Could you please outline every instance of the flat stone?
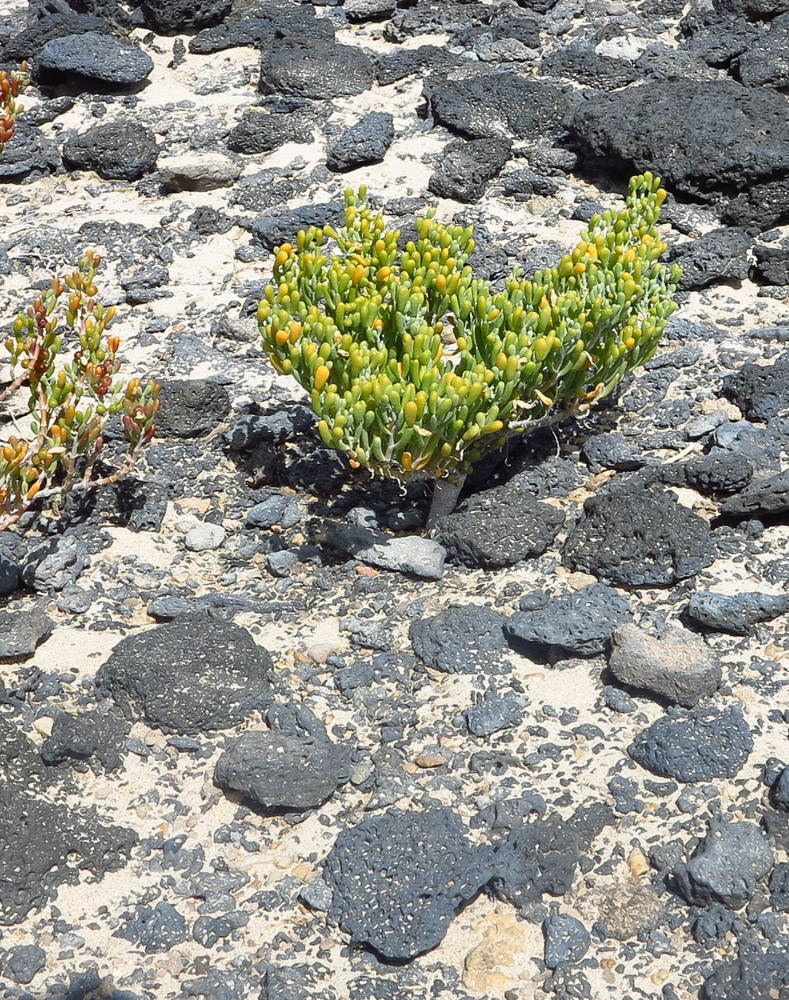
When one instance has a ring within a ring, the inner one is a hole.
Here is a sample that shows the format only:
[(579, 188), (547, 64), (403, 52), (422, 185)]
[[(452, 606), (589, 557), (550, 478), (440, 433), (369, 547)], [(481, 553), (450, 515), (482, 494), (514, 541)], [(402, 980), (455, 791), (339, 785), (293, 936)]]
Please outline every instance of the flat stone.
[(502, 654), (508, 647), (503, 631), (507, 618), (492, 609), (483, 606), (468, 605), (446, 609), (436, 615), (412, 623), (408, 631), (414, 651), (427, 665), (445, 673), (501, 673), (508, 669), (508, 665)]
[(46, 965), (47, 955), (45, 950), (36, 944), (14, 946), (0, 960), (0, 968), (6, 977), (16, 983), (23, 985), (29, 984)]
[(187, 939), (188, 933), (186, 920), (172, 904), (161, 900), (153, 907), (142, 905), (137, 906), (134, 911), (122, 914), (124, 925), (114, 932), (113, 936), (122, 938), (141, 948), (147, 954), (160, 954), (168, 952), (171, 948)]
[(363, 562), (376, 567), (411, 574), (430, 579), (442, 578), (446, 552), (438, 542), (421, 536), (403, 536), (395, 537), (367, 528), (338, 523), (326, 524), (327, 539), (335, 546)]
[(738, 822), (711, 820), (707, 834), (688, 862), (674, 868), (674, 876), (681, 893), (691, 905), (705, 906), (717, 902), (731, 909), (740, 909), (748, 903), (754, 893), (770, 872), (774, 863), (774, 852), (760, 826), (752, 822)]
[(95, 126), (80, 134), (67, 139), (63, 146), (63, 160), (71, 169), (92, 170), (104, 179), (134, 181), (155, 169), (159, 148), (153, 132), (140, 122), (127, 118)]
[(709, 628), (738, 635), (746, 635), (755, 624), (772, 619), (780, 615), (789, 613), (789, 594), (776, 595), (754, 591), (743, 592), (731, 595), (718, 594), (708, 591), (698, 591), (691, 596), (686, 612), (695, 620)]
[(171, 622), (122, 639), (96, 675), (97, 690), (104, 696), (112, 696), (127, 719), (141, 718), (168, 733), (191, 735), (207, 730), (225, 729), (238, 724), (252, 711), (268, 703), (271, 659), (267, 651), (256, 644), (247, 630), (204, 613), (182, 615)]
[(446, 549), (450, 561), (472, 568), (494, 569), (512, 565), (525, 559), (543, 554), (553, 542), (564, 523), (564, 513), (551, 505), (538, 501), (528, 491), (504, 487), (497, 487), (474, 495), (463, 502), (456, 511), (440, 519), (436, 529), (435, 539)]
[(230, 397), (227, 389), (219, 383), (204, 379), (186, 380), (162, 380), (160, 393), (161, 409), (157, 417), (157, 434), (162, 437), (175, 437), (182, 438), (205, 437), (221, 423), (230, 411)]
[(519, 725), (523, 720), (528, 699), (513, 693), (500, 693), (489, 687), (482, 697), (475, 700), (474, 704), (463, 712), (469, 731), (473, 736), (486, 737), (496, 732)]
[(66, 78), (73, 82), (74, 75), (87, 81), (118, 86), (134, 86), (143, 83), (153, 70), (154, 64), (150, 56), (130, 41), (94, 31), (50, 39), (38, 53), (38, 73), (50, 77)]
[(290, 38), (296, 45), (301, 37), (320, 38), (330, 41), (334, 39), (335, 31), (331, 18), (316, 18), (314, 8), (281, 4), (275, 2), (257, 5), (254, 9), (254, 16), (235, 18), (224, 23), (203, 29), (190, 39), (188, 49), (192, 54), (208, 54), (240, 46), (253, 46), (265, 50), (277, 41)]
[(0, 660), (24, 660), (31, 656), (40, 642), (48, 638), (55, 624), (43, 611), (43, 606), (36, 605), (26, 609), (15, 609), (12, 605), (10, 610), (0, 610)]
[(537, 595), (529, 594), (521, 603), (522, 610), (513, 614), (507, 621), (504, 629), (505, 635), (514, 648), (528, 656), (541, 660), (554, 654), (593, 656), (605, 652), (612, 632), (617, 626), (632, 620), (628, 599), (606, 584), (595, 583), (574, 592), (551, 597), (541, 592)]
[(473, 846), (458, 815), (449, 808), (438, 807), (419, 812), (391, 812), (368, 818), (358, 825), (341, 833), (326, 860), (323, 877), (333, 891), (333, 899), (328, 914), (329, 921), (341, 924), (355, 942), (369, 945), (383, 958), (394, 961), (408, 960), (433, 948), (443, 939), (456, 912), (463, 902), (472, 898), (491, 877), (489, 848)]
[(632, 624), (625, 624), (614, 629), (611, 636), (611, 650), (608, 660), (609, 667), (618, 681), (631, 687), (651, 692), (687, 708), (695, 707), (701, 699), (714, 693), (720, 685), (722, 673), (718, 658), (702, 639), (685, 629), (671, 624), (657, 638)]
[(242, 173), (242, 165), (234, 160), (217, 152), (203, 151), (195, 151), (175, 156), (162, 157), (156, 162), (161, 184), (170, 191), (208, 191), (233, 185)]
[(52, 40), (84, 33), (112, 34), (112, 25), (103, 17), (78, 14), (70, 10), (66, 13), (62, 11), (46, 14), (29, 25), (5, 38), (2, 44), (2, 57), (4, 65), (32, 59)]
[(348, 749), (337, 745), (329, 740), (298, 736), (277, 731), (252, 730), (246, 732), (221, 755), (215, 767), (214, 778), (221, 787), (239, 792), (273, 811), (303, 811), (324, 803), (350, 775), (350, 755)]
[(623, 587), (667, 586), (694, 575), (714, 561), (715, 553), (707, 521), (678, 503), (673, 494), (644, 484), (635, 478), (612, 486), (585, 501), (581, 516), (569, 532), (563, 550), (564, 563), (572, 569), (585, 571)]
[(99, 881), (107, 871), (116, 871), (126, 865), (132, 848), (138, 839), (136, 833), (128, 828), (104, 824), (95, 809), (72, 809), (61, 803), (51, 803), (18, 787), (4, 785), (0, 790), (0, 883), (4, 886), (0, 898), (0, 924), (6, 926), (22, 923), (33, 908), (40, 910), (56, 896), (59, 886), (65, 883), (78, 884), (80, 870), (87, 870)]
[(738, 774), (753, 749), (753, 737), (739, 706), (733, 706), (722, 712), (716, 709), (673, 710), (671, 714), (659, 719), (637, 736), (626, 750), (634, 761), (656, 774), (683, 782), (711, 781), (717, 778), (732, 778)]
[(357, 95), (370, 88), (374, 78), (374, 68), (372, 62), (360, 49), (319, 39), (304, 39), (299, 45), (286, 41), (275, 43), (265, 50), (262, 57), (258, 89), (261, 94), (282, 94), (324, 100), (336, 97)]

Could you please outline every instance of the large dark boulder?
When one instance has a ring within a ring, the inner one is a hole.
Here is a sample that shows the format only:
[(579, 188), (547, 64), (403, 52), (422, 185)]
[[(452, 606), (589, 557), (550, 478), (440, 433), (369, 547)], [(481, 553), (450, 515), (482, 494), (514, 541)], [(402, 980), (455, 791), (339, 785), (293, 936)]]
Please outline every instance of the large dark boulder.
[(135, 120), (118, 120), (97, 126), (67, 140), (63, 147), (63, 157), (67, 165), (73, 169), (93, 170), (104, 179), (133, 181), (154, 170), (159, 151), (153, 131)]

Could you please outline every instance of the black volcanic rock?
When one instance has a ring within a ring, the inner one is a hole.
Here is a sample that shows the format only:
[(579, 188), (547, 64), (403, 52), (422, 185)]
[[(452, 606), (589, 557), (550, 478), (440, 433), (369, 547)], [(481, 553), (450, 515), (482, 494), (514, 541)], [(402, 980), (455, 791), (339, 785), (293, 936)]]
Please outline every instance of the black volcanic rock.
[(336, 97), (357, 95), (368, 89), (374, 81), (374, 64), (360, 49), (319, 39), (305, 39), (298, 44), (286, 41), (275, 43), (263, 52), (258, 87), (260, 94), (278, 94), (325, 100)]
[(154, 170), (159, 151), (153, 132), (143, 124), (134, 120), (118, 120), (90, 128), (85, 132), (67, 139), (63, 147), (64, 162), (73, 169), (93, 170), (104, 179), (133, 181)]
[(37, 61), (38, 76), (47, 81), (74, 81), (74, 75), (92, 84), (98, 83), (114, 86), (132, 86), (141, 84), (153, 70), (154, 64), (149, 55), (130, 42), (113, 36), (96, 32), (89, 32), (78, 35), (69, 35), (50, 40), (40, 51)]

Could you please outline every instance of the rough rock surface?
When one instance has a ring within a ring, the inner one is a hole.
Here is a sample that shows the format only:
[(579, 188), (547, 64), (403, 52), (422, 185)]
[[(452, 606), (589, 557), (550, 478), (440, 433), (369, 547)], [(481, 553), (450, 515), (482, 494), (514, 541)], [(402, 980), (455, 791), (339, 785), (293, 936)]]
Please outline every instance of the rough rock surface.
[(746, 363), (735, 373), (724, 379), (724, 394), (738, 406), (747, 419), (764, 422), (789, 410), (789, 353), (783, 353), (773, 364), (761, 365)]
[(683, 782), (692, 782), (734, 776), (741, 770), (753, 747), (753, 737), (739, 707), (732, 707), (722, 712), (712, 709), (698, 709), (688, 712), (676, 712), (658, 720), (638, 735), (627, 749), (632, 759), (654, 773)]
[(777, 616), (789, 613), (789, 595), (776, 595), (752, 591), (733, 595), (719, 594), (707, 591), (698, 591), (691, 596), (687, 610), (692, 619), (710, 628), (739, 635), (746, 635), (753, 626), (760, 622), (771, 620)]
[[(108, 660), (97, 673), (96, 683), (103, 695), (111, 695), (128, 719), (140, 714), (151, 724), (169, 732), (188, 734), (203, 730), (228, 728), (244, 719), (249, 711), (268, 703), (271, 658), (266, 650), (258, 646), (246, 630), (206, 614), (182, 615), (170, 623), (121, 640)], [(179, 650), (178, 659), (173, 658), (173, 649)]]
[(521, 600), (521, 610), (510, 616), (505, 626), (505, 634), (513, 647), (536, 659), (553, 653), (592, 656), (606, 651), (612, 630), (630, 620), (631, 616), (628, 600), (614, 589), (604, 584), (592, 584), (574, 593), (550, 597), (543, 592), (529, 594)]
[(752, 822), (721, 822), (711, 821), (708, 833), (688, 862), (675, 867), (674, 874), (681, 892), (690, 903), (702, 906), (717, 902), (731, 909), (738, 909), (746, 905), (760, 884), (769, 875), (774, 863), (774, 852), (760, 827)]
[(611, 638), (611, 652), (608, 659), (608, 665), (617, 680), (631, 687), (646, 690), (686, 708), (695, 707), (701, 699), (713, 694), (719, 687), (722, 675), (720, 662), (712, 650), (697, 636), (683, 628), (671, 626), (656, 637), (630, 623), (614, 628)]
[(324, 879), (334, 892), (328, 918), (338, 921), (351, 935), (353, 941), (368, 943), (385, 959), (400, 960), (412, 958), (434, 947), (442, 940), (458, 907), (476, 894), (492, 875), (490, 851), (471, 845), (461, 819), (449, 808), (434, 808), (418, 813), (392, 812), (369, 818), (339, 836), (326, 861)]
[(490, 569), (513, 565), (521, 560), (542, 554), (555, 539), (564, 522), (564, 514), (556, 508), (538, 501), (528, 492), (500, 487), (488, 490), (467, 499), (451, 514), (441, 519), (436, 530), (436, 539), (446, 550), (450, 560), (466, 566)]
[(97, 83), (124, 86), (140, 85), (150, 74), (154, 65), (152, 59), (136, 45), (111, 35), (89, 32), (50, 39), (39, 52), (37, 62), (39, 74), (60, 78), (73, 74)]
[(68, 139), (63, 147), (63, 159), (72, 168), (95, 171), (103, 179), (133, 181), (154, 170), (159, 149), (153, 132), (141, 122), (126, 120), (96, 126)]
[(646, 490), (643, 484), (634, 479), (600, 493), (585, 502), (582, 515), (570, 531), (563, 549), (564, 562), (574, 569), (592, 573), (603, 579), (624, 587), (667, 586), (694, 575), (713, 561), (715, 557), (706, 522), (696, 514), (679, 505), (670, 493), (653, 488)]
[(239, 792), (272, 810), (300, 811), (320, 805), (349, 777), (350, 761), (348, 751), (326, 739), (302, 737), (276, 731), (251, 730), (243, 734), (218, 760), (215, 769), (215, 780), (221, 787)]
[(503, 653), (508, 647), (503, 630), (507, 618), (489, 608), (473, 605), (453, 607), (432, 616), (412, 623), (409, 633), (414, 651), (427, 665), (445, 673), (475, 673), (489, 670), (496, 673), (504, 670)]
[(314, 39), (299, 45), (283, 43), (273, 45), (263, 53), (258, 89), (261, 94), (277, 94), (324, 100), (337, 97), (361, 94), (371, 86), (374, 76), (373, 64), (367, 56), (356, 48)]

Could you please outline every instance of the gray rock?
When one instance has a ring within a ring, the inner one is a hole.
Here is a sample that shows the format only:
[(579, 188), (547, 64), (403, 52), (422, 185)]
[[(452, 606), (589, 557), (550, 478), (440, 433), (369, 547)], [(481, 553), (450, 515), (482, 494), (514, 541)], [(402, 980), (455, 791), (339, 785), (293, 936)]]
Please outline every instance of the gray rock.
[(157, 598), (150, 602), (147, 609), (149, 615), (158, 620), (170, 621), (181, 615), (200, 612), (216, 612), (227, 617), (231, 617), (239, 612), (250, 611), (258, 615), (262, 615), (293, 609), (292, 602), (275, 601), (271, 602), (256, 600), (238, 595), (214, 593), (190, 598), (174, 597)]
[(508, 648), (503, 629), (507, 619), (497, 612), (484, 606), (467, 605), (447, 609), (434, 616), (412, 622), (409, 632), (414, 651), (419, 658), (428, 665), (444, 673), (502, 673), (508, 666), (502, 654)]
[(543, 892), (557, 897), (565, 895), (572, 888), (580, 859), (587, 854), (591, 843), (605, 827), (614, 823), (614, 815), (609, 806), (599, 801), (581, 806), (565, 821), (559, 813), (531, 822), (520, 821), (508, 826), (512, 830), (496, 851), (496, 877), (491, 889), (496, 897), (522, 909), (541, 900)]
[(241, 722), (252, 710), (268, 703), (271, 659), (267, 651), (257, 645), (246, 630), (204, 613), (182, 615), (172, 622), (123, 639), (116, 646), (108, 661), (101, 666), (96, 676), (97, 688), (102, 695), (113, 697), (127, 719), (139, 717), (166, 732), (192, 735), (203, 731), (228, 728)]
[(505, 137), (467, 140), (460, 139), (450, 142), (443, 151), (437, 168), (428, 181), (429, 190), (440, 197), (452, 199), (466, 203), (478, 202), (485, 192), (488, 181), (497, 176), (510, 157), (512, 149), (511, 141)]
[(159, 149), (153, 132), (140, 122), (130, 118), (95, 126), (80, 134), (71, 137), (63, 144), (63, 160), (70, 169), (92, 170), (104, 179), (133, 181), (154, 170)]
[(299, 899), (305, 903), (310, 909), (321, 912), (326, 912), (331, 905), (333, 894), (331, 889), (320, 874), (312, 882), (304, 887), (299, 894)]
[(441, 579), (447, 551), (437, 542), (420, 536), (404, 536), (394, 537), (370, 529), (339, 523), (326, 523), (325, 527), (327, 538), (333, 545), (363, 562), (376, 567), (410, 574), (431, 579)]
[(233, 17), (223, 24), (203, 29), (189, 41), (189, 52), (195, 54), (208, 54), (239, 46), (254, 46), (263, 50), (283, 39), (290, 39), (297, 45), (300, 38), (320, 38), (331, 42), (335, 36), (333, 20), (328, 17), (316, 18), (313, 7), (282, 5), (263, 2), (243, 11), (250, 16)]
[(254, 505), (247, 513), (247, 524), (252, 527), (267, 529), (275, 525), (280, 525), (284, 528), (293, 527), (302, 520), (302, 510), (298, 503), (289, 497), (275, 494)]
[(671, 623), (657, 638), (632, 624), (626, 624), (615, 628), (611, 636), (611, 651), (607, 663), (617, 680), (631, 687), (651, 692), (687, 708), (695, 707), (701, 699), (714, 693), (720, 685), (722, 674), (719, 659), (703, 640), (685, 629)]
[(789, 980), (789, 956), (785, 951), (764, 953), (747, 951), (737, 959), (720, 963), (706, 979), (699, 995), (702, 1000), (758, 1000), (769, 998), (786, 999), (786, 985)]
[(45, 739), (40, 748), (41, 759), (48, 765), (55, 765), (69, 759), (84, 760), (95, 758), (107, 772), (119, 769), (123, 761), (122, 751), (130, 729), (129, 724), (110, 713), (102, 715), (94, 711), (75, 715), (59, 711), (55, 716), (50, 736)]
[[(108, 35), (112, 34), (112, 26), (104, 17), (76, 14), (69, 5), (55, 13), (47, 13), (31, 22), (29, 26), (12, 34), (2, 41), (2, 57), (4, 64), (18, 63), (24, 60), (32, 60), (50, 40), (87, 32), (100, 33)], [(35, 69), (35, 61), (31, 68)]]
[(789, 352), (784, 352), (772, 364), (760, 365), (747, 362), (735, 373), (726, 377), (723, 383), (723, 394), (738, 406), (747, 420), (765, 422), (789, 409)]
[(695, 620), (713, 629), (739, 635), (746, 635), (755, 624), (772, 619), (780, 615), (789, 613), (789, 594), (775, 595), (754, 591), (730, 595), (718, 594), (708, 591), (698, 591), (691, 596), (687, 609), (688, 614)]
[(18, 587), (21, 581), (21, 573), (19, 565), (10, 555), (0, 552), (0, 597), (8, 596), (13, 593)]
[(789, 85), (789, 61), (786, 54), (789, 47), (789, 14), (784, 14), (773, 19), (766, 28), (755, 37), (740, 55), (737, 61), (737, 74), (744, 85), (750, 87), (766, 86), (781, 88)]
[(0, 661), (17, 660), (24, 660), (33, 654), (37, 646), (51, 634), (54, 623), (44, 612), (42, 604), (25, 609), (15, 609), (13, 604), (9, 610), (0, 610)]
[(337, 44), (321, 39), (302, 39), (297, 46), (286, 40), (274, 43), (263, 52), (258, 87), (260, 94), (282, 94), (324, 100), (336, 97), (357, 95), (370, 88), (374, 78), (374, 68), (370, 59), (358, 48)]
[(751, 265), (748, 257), (755, 239), (741, 229), (729, 227), (714, 230), (685, 243), (676, 245), (667, 256), (667, 260), (680, 266), (683, 273), (677, 288), (683, 291), (703, 288), (725, 281), (748, 278)]
[(397, 8), (396, 0), (347, 0), (342, 7), (349, 20), (353, 23), (375, 20), (388, 19)]
[(772, 787), (772, 793), (774, 801), (777, 807), (784, 811), (789, 812), (789, 766), (783, 769)]
[(196, 552), (210, 551), (221, 547), (226, 537), (226, 531), (222, 525), (205, 522), (190, 529), (185, 535), (184, 542), (187, 549)]
[(283, 101), (277, 102), (273, 107), (263, 106), (253, 106), (245, 110), (240, 121), (227, 136), (227, 147), (235, 152), (247, 155), (253, 155), (273, 150), (289, 142), (304, 144), (314, 142), (314, 132), (328, 116), (329, 107), (306, 99), (290, 98), (287, 104)]
[(282, 550), (269, 553), (266, 558), (266, 565), (268, 570), (275, 576), (282, 578), (289, 576), (296, 565), (299, 561), (299, 556), (297, 552), (292, 550)]
[(373, 111), (367, 114), (354, 125), (348, 129), (328, 148), (326, 162), (328, 169), (337, 172), (346, 172), (361, 166), (382, 162), (395, 136), (393, 117), (389, 113)]
[(611, 486), (585, 501), (582, 515), (570, 531), (563, 549), (563, 561), (572, 569), (585, 571), (624, 587), (667, 586), (694, 575), (714, 561), (715, 552), (707, 522), (698, 515), (678, 504), (674, 495), (646, 485), (636, 478)]
[(611, 587), (600, 583), (587, 586), (578, 591), (553, 597), (528, 595), (521, 604), (522, 610), (509, 617), (504, 628), (505, 636), (515, 649), (539, 660), (554, 654), (565, 655), (593, 656), (605, 652), (612, 632), (617, 626), (630, 621), (631, 615), (628, 600)]
[(85, 589), (76, 585), (67, 585), (62, 591), (57, 603), (58, 610), (66, 614), (83, 614), (90, 608), (99, 595), (96, 589)]
[[(768, 225), (784, 214), (781, 201), (759, 206), (767, 193), (768, 184), (784, 176), (789, 160), (789, 142), (784, 124), (789, 120), (789, 111), (782, 96), (765, 88), (748, 89), (730, 79), (702, 82), (680, 79), (650, 82), (612, 94), (600, 94), (580, 105), (570, 124), (570, 134), (585, 155), (595, 158), (616, 157), (631, 173), (649, 168), (659, 173), (668, 189), (705, 201), (730, 198), (740, 192), (743, 196), (738, 218), (725, 220), (740, 223), (757, 222)], [(696, 125), (703, 120), (706, 127), (700, 136)], [(716, 137), (725, 133), (728, 142), (721, 144)]]
[(215, 780), (221, 787), (239, 792), (273, 811), (302, 811), (324, 803), (350, 775), (350, 755), (348, 749), (328, 740), (297, 736), (277, 731), (254, 730), (245, 732), (218, 760), (214, 774)]
[(230, 397), (227, 389), (219, 383), (203, 379), (169, 380), (161, 382), (161, 409), (157, 417), (157, 434), (162, 437), (177, 437), (182, 438), (205, 437), (221, 423), (230, 411)]
[(94, 809), (69, 808), (63, 803), (51, 803), (36, 793), (4, 783), (0, 790), (0, 870), (4, 889), (0, 896), (0, 925), (21, 924), (33, 908), (40, 910), (56, 896), (60, 884), (78, 881), (80, 870), (88, 870), (98, 882), (107, 871), (115, 871), (125, 866), (138, 836), (132, 829), (104, 824)]
[(637, 763), (656, 774), (683, 782), (708, 781), (717, 778), (732, 778), (741, 770), (753, 748), (753, 738), (739, 706), (733, 706), (722, 712), (715, 709), (673, 710), (671, 714), (658, 720), (639, 734), (629, 746), (627, 752)]
[(582, 923), (576, 918), (568, 914), (555, 914), (547, 917), (542, 926), (545, 939), (544, 962), (550, 970), (560, 965), (575, 963), (584, 958), (591, 944), (591, 937)]
[(468, 730), (473, 736), (485, 737), (507, 728), (515, 727), (523, 721), (525, 708), (529, 700), (513, 693), (499, 693), (493, 688), (488, 688), (483, 695), (475, 700), (473, 705), (464, 711)]
[(168, 952), (171, 948), (187, 939), (188, 931), (185, 918), (169, 902), (159, 901), (154, 908), (143, 904), (136, 907), (134, 911), (123, 913), (122, 918), (125, 922), (123, 926), (114, 932), (113, 936), (122, 938), (143, 949), (146, 954), (159, 954)]
[(733, 493), (744, 489), (753, 478), (753, 466), (746, 456), (737, 452), (730, 452), (720, 448), (714, 448), (707, 454), (684, 463), (683, 471), (688, 485), (706, 495), (714, 496)]
[(139, 0), (138, 6), (146, 26), (160, 34), (170, 35), (184, 33), (218, 24), (225, 18), (232, 8), (232, 0)]
[(744, 516), (766, 514), (777, 514), (789, 510), (789, 469), (771, 476), (754, 478), (746, 488), (726, 500), (720, 507), (720, 514)]
[(4, 975), (14, 982), (23, 985), (29, 984), (46, 966), (46, 953), (44, 949), (34, 944), (13, 946), (0, 960), (0, 966)]
[(524, 559), (540, 555), (546, 551), (564, 524), (564, 513), (551, 505), (540, 502), (525, 490), (497, 487), (474, 495), (463, 502), (456, 511), (440, 519), (436, 531), (436, 539), (447, 551), (450, 560), (472, 568), (493, 569), (512, 565)]
[(706, 836), (687, 863), (678, 865), (673, 872), (681, 894), (693, 905), (705, 906), (711, 903), (720, 903), (730, 909), (739, 909), (746, 905), (773, 867), (774, 852), (760, 826), (755, 823), (712, 820)]
[(385, 959), (399, 961), (411, 959), (435, 947), (443, 938), (459, 906), (474, 896), (491, 877), (489, 848), (472, 846), (461, 820), (451, 809), (441, 807), (410, 813), (391, 812), (366, 819), (357, 826), (341, 832), (327, 858), (323, 877), (334, 893), (327, 919), (341, 924), (355, 942), (368, 944)]
[(61, 590), (66, 586), (75, 582), (85, 568), (90, 565), (90, 558), (86, 545), (71, 534), (55, 536), (30, 550), (25, 557), (21, 565), (22, 578), (25, 583), (37, 591), (46, 593)]
[(119, 86), (134, 86), (142, 83), (153, 70), (154, 64), (150, 56), (130, 41), (107, 34), (95, 32), (90, 32), (50, 39), (38, 54), (38, 73), (46, 79), (53, 78), (69, 79), (71, 83), (75, 74), (88, 81)]
[(44, 135), (40, 129), (27, 124), (20, 118), (17, 122), (11, 139), (4, 145), (2, 158), (0, 158), (0, 183), (18, 182), (30, 179), (34, 180), (57, 171), (62, 165), (61, 155), (56, 144)]
[(630, 471), (635, 471), (643, 467), (647, 461), (637, 443), (631, 441), (625, 438), (621, 432), (606, 432), (590, 436), (585, 442), (582, 449), (582, 456), (592, 473), (596, 474), (605, 469), (612, 469), (623, 472)]
[(254, 239), (266, 249), (271, 250), (289, 240), (295, 242), (299, 229), (308, 229), (312, 226), (321, 227), (329, 222), (336, 227), (344, 225), (345, 217), (342, 202), (335, 201), (302, 206), (287, 212), (278, 213), (276, 217), (260, 216), (253, 220), (251, 231)]
[(234, 160), (217, 152), (205, 151), (195, 151), (175, 156), (169, 156), (156, 162), (161, 185), (171, 191), (208, 191), (233, 185), (242, 172), (242, 165)]

